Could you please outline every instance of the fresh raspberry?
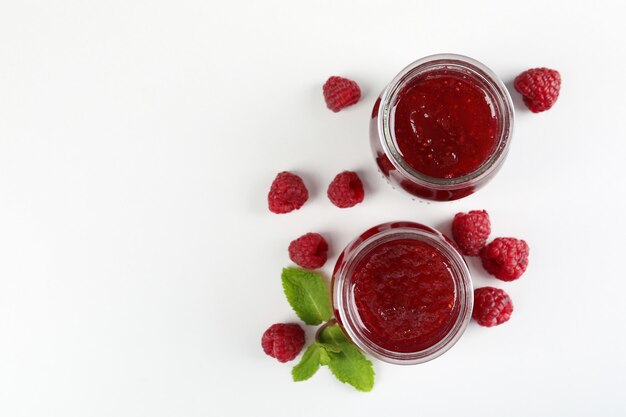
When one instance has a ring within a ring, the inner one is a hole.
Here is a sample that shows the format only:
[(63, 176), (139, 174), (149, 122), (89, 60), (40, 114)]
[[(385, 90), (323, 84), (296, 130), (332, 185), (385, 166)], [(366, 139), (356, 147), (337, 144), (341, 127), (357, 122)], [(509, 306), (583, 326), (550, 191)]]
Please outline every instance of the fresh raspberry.
[(327, 192), (327, 196), (334, 205), (340, 208), (349, 208), (363, 201), (364, 197), (364, 191), (362, 183), (360, 179), (356, 173), (351, 171), (344, 171), (337, 175), (329, 185)]
[(361, 92), (359, 87), (356, 82), (342, 77), (332, 76), (323, 84), (323, 94), (327, 107), (334, 112), (338, 112), (344, 108), (354, 104), (358, 102), (361, 96)]
[(484, 287), (474, 290), (474, 305), (472, 315), (473, 319), (477, 321), (479, 325), (487, 327), (492, 327), (503, 323), (509, 320), (513, 310), (513, 304), (511, 299), (507, 293), (501, 289), (490, 287)]
[(558, 99), (561, 83), (561, 77), (558, 71), (546, 68), (534, 68), (523, 72), (515, 78), (514, 85), (515, 89), (523, 96), (524, 103), (532, 112), (537, 113), (545, 111), (551, 108)]
[(288, 249), (290, 259), (299, 266), (309, 269), (316, 269), (322, 267), (327, 260), (328, 245), (323, 236), (317, 233), (308, 233), (291, 242)]
[(303, 329), (297, 324), (287, 324), (279, 323), (271, 326), (265, 331), (262, 337), (262, 347), (265, 353), (283, 363), (293, 360), (301, 351), (305, 343), (305, 334)]
[(517, 279), (523, 274), (526, 269), (528, 264), (529, 250), (528, 244), (523, 240), (512, 238), (497, 238), (482, 249), (480, 253), (483, 266), (489, 273), (504, 281), (512, 281)]
[(457, 213), (452, 223), (452, 234), (462, 253), (468, 256), (475, 256), (479, 255), (480, 250), (484, 247), (491, 231), (490, 219), (488, 213), (483, 210), (474, 210), (467, 213)]
[(281, 214), (287, 213), (300, 208), (308, 199), (308, 191), (301, 178), (298, 176), (289, 172), (280, 172), (273, 181), (268, 196), (268, 200), (269, 210), (274, 213)]

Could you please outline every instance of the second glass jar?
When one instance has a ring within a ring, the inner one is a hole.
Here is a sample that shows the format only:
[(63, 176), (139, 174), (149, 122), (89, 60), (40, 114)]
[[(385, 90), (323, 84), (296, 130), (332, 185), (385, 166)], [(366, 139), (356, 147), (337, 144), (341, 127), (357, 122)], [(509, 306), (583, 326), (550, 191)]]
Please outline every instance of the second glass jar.
[(339, 257), (334, 270), (332, 284), (332, 295), (335, 317), (345, 332), (356, 345), (379, 359), (392, 363), (405, 365), (421, 363), (436, 358), (452, 347), (463, 333), (471, 317), (473, 302), (473, 293), (470, 272), (463, 258), (449, 239), (434, 229), (414, 222), (390, 222), (373, 227), (359, 236), (346, 247)]

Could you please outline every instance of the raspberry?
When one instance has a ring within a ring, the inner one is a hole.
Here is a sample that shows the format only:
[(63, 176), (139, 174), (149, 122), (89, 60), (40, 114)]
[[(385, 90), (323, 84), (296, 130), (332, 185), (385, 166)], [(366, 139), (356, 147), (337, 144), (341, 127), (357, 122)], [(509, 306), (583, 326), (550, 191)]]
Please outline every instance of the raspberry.
[(484, 287), (474, 290), (474, 305), (472, 314), (472, 318), (477, 321), (479, 325), (487, 327), (492, 327), (503, 323), (509, 320), (513, 310), (513, 304), (511, 299), (507, 293), (501, 289), (490, 287)]
[(265, 353), (283, 363), (293, 360), (301, 351), (305, 343), (305, 337), (304, 330), (297, 324), (287, 324), (279, 323), (271, 326), (263, 333), (261, 344)]
[(324, 238), (319, 233), (308, 233), (291, 242), (288, 249), (290, 259), (299, 266), (309, 269), (314, 269), (322, 267), (325, 263), (327, 259), (328, 245)]
[(546, 68), (534, 68), (523, 72), (515, 78), (514, 85), (515, 89), (523, 96), (524, 103), (532, 112), (537, 113), (545, 111), (551, 108), (558, 98), (561, 84), (561, 78), (558, 71)]
[(364, 197), (364, 190), (361, 180), (355, 172), (345, 171), (337, 175), (329, 185), (327, 192), (327, 196), (334, 205), (340, 208), (349, 208), (363, 201)]
[(323, 94), (327, 107), (334, 112), (338, 112), (344, 108), (354, 104), (358, 102), (361, 96), (361, 92), (359, 87), (356, 82), (342, 77), (332, 76), (323, 84)]
[(298, 176), (289, 172), (280, 172), (273, 181), (268, 196), (268, 200), (269, 210), (274, 213), (281, 214), (287, 213), (300, 208), (308, 199), (308, 191), (301, 178)]
[(491, 231), (490, 219), (488, 213), (483, 210), (474, 210), (467, 213), (457, 213), (452, 223), (452, 234), (462, 253), (468, 256), (477, 256), (485, 244)]
[(483, 266), (489, 273), (504, 281), (512, 281), (517, 279), (523, 274), (526, 269), (528, 264), (529, 248), (525, 241), (513, 238), (497, 238), (482, 249), (480, 253)]

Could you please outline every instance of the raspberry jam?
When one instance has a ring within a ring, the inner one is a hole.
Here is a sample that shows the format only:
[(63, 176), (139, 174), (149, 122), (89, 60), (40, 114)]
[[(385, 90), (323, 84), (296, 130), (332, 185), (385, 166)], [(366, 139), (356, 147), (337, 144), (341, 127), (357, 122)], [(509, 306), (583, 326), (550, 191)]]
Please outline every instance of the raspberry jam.
[(333, 302), (336, 318), (345, 331), (358, 346), (379, 358), (392, 363), (409, 364), (425, 362), (442, 354), (456, 342), (463, 332), (471, 315), (473, 296), (469, 271), (462, 257), (448, 239), (435, 230), (416, 223), (406, 222), (394, 222), (380, 225), (368, 230), (347, 246), (338, 259), (333, 276)]
[(381, 347), (398, 352), (412, 352), (422, 350), (440, 341), (447, 332), (451, 324), (455, 299), (454, 284), (449, 264), (444, 256), (431, 245), (415, 239), (397, 239), (379, 245), (364, 256), (355, 267), (353, 276), (355, 301), (359, 315), (371, 341)]
[(471, 173), (484, 164), (497, 146), (498, 123), (492, 101), (467, 75), (444, 69), (432, 71), (411, 80), (398, 94), (396, 106), (393, 111), (395, 137), (399, 152), (411, 167), (422, 174), (436, 178), (457, 178)]
[(375, 105), (370, 126), (371, 143), (378, 166), (391, 183), (415, 196), (435, 200), (453, 200), (469, 195), (487, 183), (501, 166), (507, 153), (512, 132), (514, 114), (511, 99), (504, 85), (491, 70), (473, 59), (457, 55), (436, 55), (418, 60), (403, 70), (382, 93)]

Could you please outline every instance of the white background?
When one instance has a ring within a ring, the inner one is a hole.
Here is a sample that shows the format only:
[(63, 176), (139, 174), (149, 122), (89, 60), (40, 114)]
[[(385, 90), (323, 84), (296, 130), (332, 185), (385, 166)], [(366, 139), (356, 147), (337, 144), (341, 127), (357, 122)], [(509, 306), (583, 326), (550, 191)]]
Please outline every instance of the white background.
[[(617, 2), (475, 1), (338, 2), (132, 1), (23, 1), (0, 4), (0, 414), (4, 416), (373, 416), (392, 415), (451, 416), (616, 416), (626, 414), (625, 249), (626, 106), (624, 83), (626, 29)], [(297, 320), (280, 291), (280, 268), (290, 264), (286, 250), (289, 241), (310, 230), (325, 234), (332, 248), (323, 272), (328, 277), (340, 249), (362, 230), (383, 221), (407, 219), (448, 230), (454, 212), (487, 208), (493, 221), (493, 235), (525, 238), (531, 246), (530, 267), (520, 280), (507, 284), (486, 276), (473, 258), (470, 262), (476, 284), (503, 287), (515, 301), (511, 322), (491, 330), (472, 323), (459, 343), (443, 357), (424, 365), (401, 367), (375, 362), (376, 386), (370, 394), (359, 393), (335, 380), (324, 367), (309, 382), (291, 383), (290, 364), (280, 364), (262, 353), (260, 336), (271, 323)], [(496, 178), (479, 193), (455, 203), (419, 203), (391, 188), (376, 171), (368, 144), (368, 119), (375, 97), (399, 70), (418, 57), (441, 52), (463, 53), (486, 63), (507, 83), (528, 67), (549, 66), (562, 72), (562, 94), (553, 110), (536, 116), (523, 108), (516, 92), (517, 123), (510, 156)], [(280, 170), (291, 170), (303, 176), (312, 198), (300, 211), (280, 216), (269, 213), (265, 199), (272, 179)], [(326, 187), (335, 174), (345, 169), (357, 170), (366, 185), (365, 202), (352, 209), (338, 210), (325, 198)], [(365, 94), (358, 104), (335, 115), (325, 108), (320, 87), (330, 74), (357, 79)]]

